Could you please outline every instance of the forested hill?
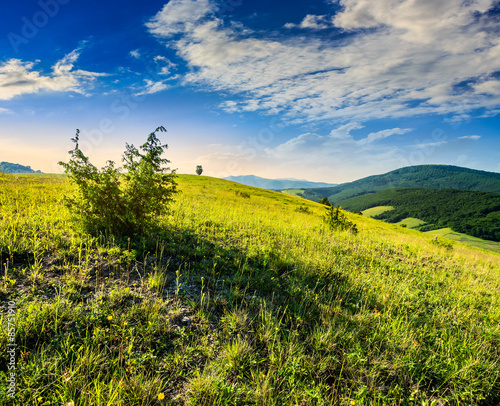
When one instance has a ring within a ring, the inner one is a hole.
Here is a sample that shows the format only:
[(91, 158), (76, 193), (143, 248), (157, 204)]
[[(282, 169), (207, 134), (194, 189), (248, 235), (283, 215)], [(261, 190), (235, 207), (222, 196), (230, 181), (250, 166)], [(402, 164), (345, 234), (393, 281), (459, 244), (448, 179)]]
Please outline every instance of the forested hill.
[(7, 173), (42, 173), (42, 172), (38, 170), (38, 171), (33, 170), (30, 166), (25, 166), (18, 164), (6, 162), (0, 162), (0, 172)]
[(402, 168), (380, 175), (375, 175), (352, 182), (329, 188), (316, 188), (304, 190), (300, 195), (307, 199), (318, 201), (325, 196), (334, 204), (342, 204), (343, 200), (356, 196), (377, 192), (388, 189), (414, 187), (437, 189), (453, 189), (500, 193), (500, 173), (489, 172), (448, 165), (422, 165)]
[(341, 203), (345, 209), (359, 211), (378, 206), (392, 206), (395, 210), (387, 210), (374, 218), (393, 223), (409, 218), (417, 218), (427, 223), (418, 228), (422, 231), (426, 231), (450, 227), (455, 231), (488, 240), (500, 241), (500, 194), (485, 192), (468, 191), (447, 189), (442, 190), (418, 188), (397, 188), (345, 200)]

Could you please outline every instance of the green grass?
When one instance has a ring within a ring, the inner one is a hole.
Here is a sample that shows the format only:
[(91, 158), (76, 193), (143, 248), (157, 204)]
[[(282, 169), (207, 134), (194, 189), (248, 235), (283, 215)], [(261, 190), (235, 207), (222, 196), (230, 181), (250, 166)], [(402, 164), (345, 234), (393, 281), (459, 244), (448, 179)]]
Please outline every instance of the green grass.
[(405, 219), (395, 224), (401, 225), (404, 224), (408, 227), (411, 228), (415, 228), (422, 225), (426, 224), (425, 222), (419, 219), (410, 217)]
[(450, 228), (445, 228), (426, 232), (426, 234), (443, 237), (452, 240), (461, 242), (465, 244), (500, 253), (500, 243), (498, 242), (490, 241), (474, 237), (461, 233), (455, 232)]
[(383, 213), (387, 211), (394, 210), (394, 207), (390, 206), (377, 206), (362, 211), (363, 215), (367, 217), (373, 217)]
[(9, 358), (4, 350), (0, 354), (0, 404), (11, 405), (423, 405), (497, 405), (500, 401), (500, 256), (453, 242), (433, 241), (430, 235), (346, 212), (349, 219), (357, 224), (358, 234), (328, 231), (322, 222), (325, 207), (299, 198), (207, 177), (183, 175), (178, 179), (181, 191), (169, 217), (157, 219), (164, 231), (131, 240), (84, 234), (62, 203), (62, 196), (72, 190), (63, 177), (39, 176), (0, 177), (0, 246), (2, 318), (1, 348), (8, 344), (7, 302), (16, 302), (16, 399), (7, 398), (5, 385)]

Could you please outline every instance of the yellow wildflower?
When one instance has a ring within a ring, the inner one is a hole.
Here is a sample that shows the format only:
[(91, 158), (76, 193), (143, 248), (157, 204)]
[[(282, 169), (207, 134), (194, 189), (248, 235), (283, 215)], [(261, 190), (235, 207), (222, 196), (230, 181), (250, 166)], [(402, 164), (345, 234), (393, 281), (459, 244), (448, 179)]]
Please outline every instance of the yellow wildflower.
[(162, 400), (166, 397), (165, 396), (163, 392), (159, 394), (158, 395), (158, 400)]

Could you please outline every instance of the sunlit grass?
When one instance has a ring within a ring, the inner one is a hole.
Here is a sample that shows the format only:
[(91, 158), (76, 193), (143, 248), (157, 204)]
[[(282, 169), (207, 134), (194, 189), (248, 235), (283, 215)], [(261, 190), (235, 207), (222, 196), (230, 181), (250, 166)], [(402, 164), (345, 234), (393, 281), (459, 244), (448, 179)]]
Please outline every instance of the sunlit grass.
[[(500, 284), (500, 256), (453, 242), (449, 245), (432, 242), (432, 236), (348, 213), (349, 220), (357, 224), (359, 234), (327, 231), (322, 221), (324, 206), (295, 197), (201, 176), (180, 176), (179, 184), (181, 191), (168, 218), (157, 219), (165, 231), (146, 238), (121, 239), (108, 236), (92, 237), (80, 231), (61, 200), (72, 189), (61, 176), (4, 176), (0, 181), (0, 296), (3, 302), (16, 301), (17, 391), (15, 400), (9, 399), (0, 385), (0, 403), (16, 405), (162, 405), (336, 405), (432, 405), (494, 405), (500, 403), (500, 312), (498, 288)], [(6, 380), (7, 353), (0, 353), (0, 379)], [(8, 340), (6, 327), (0, 333), (2, 349)], [(4, 325), (6, 304), (1, 311)]]

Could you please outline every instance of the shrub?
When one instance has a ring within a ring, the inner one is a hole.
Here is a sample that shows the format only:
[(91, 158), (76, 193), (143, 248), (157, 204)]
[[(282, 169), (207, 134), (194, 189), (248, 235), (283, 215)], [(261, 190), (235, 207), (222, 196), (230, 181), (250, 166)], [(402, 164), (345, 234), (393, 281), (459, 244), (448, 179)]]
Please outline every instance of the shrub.
[(348, 220), (346, 216), (342, 210), (341, 206), (336, 206), (336, 207), (332, 205), (326, 208), (326, 212), (323, 218), (328, 227), (332, 230), (345, 230), (353, 232), (355, 234), (358, 232), (356, 224)]
[(295, 207), (295, 212), (310, 214), (311, 212), (308, 206), (303, 205), (296, 208)]
[(251, 197), (249, 193), (245, 192), (236, 191), (235, 194), (238, 196), (245, 198), (249, 198)]
[(126, 144), (126, 150), (123, 155), (124, 167), (125, 171), (122, 175), (120, 168), (116, 168), (114, 161), (107, 161), (106, 166), (99, 170), (94, 166), (79, 148), (79, 130), (76, 131), (76, 136), (72, 140), (75, 144), (75, 148), (69, 152), (71, 158), (68, 163), (59, 162), (64, 168), (70, 179), (77, 187), (76, 195), (66, 198), (66, 204), (77, 218), (81, 220), (87, 231), (94, 232), (106, 232), (119, 235), (131, 235), (148, 232), (155, 228), (156, 216), (167, 214), (169, 203), (173, 200), (173, 196), (177, 191), (175, 177), (175, 172), (162, 166), (171, 162), (161, 157), (168, 145), (162, 145), (160, 141), (156, 136), (157, 131), (166, 132), (165, 127), (159, 127), (148, 136), (147, 142), (140, 147), (142, 154), (135, 146)]

